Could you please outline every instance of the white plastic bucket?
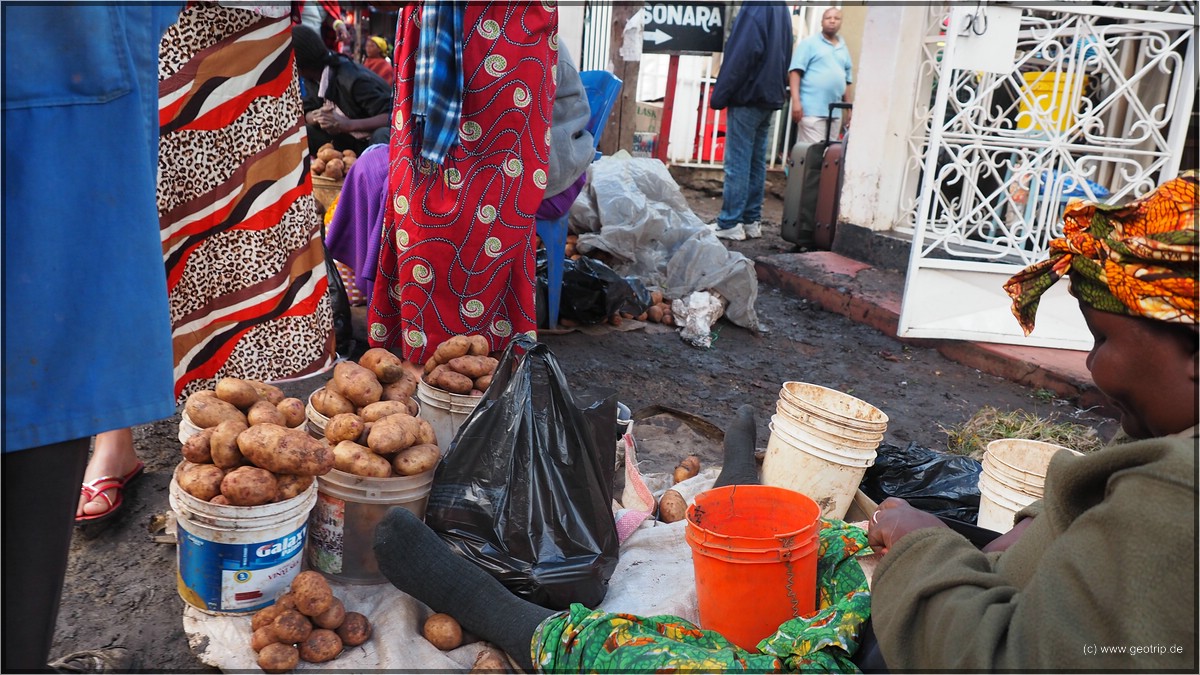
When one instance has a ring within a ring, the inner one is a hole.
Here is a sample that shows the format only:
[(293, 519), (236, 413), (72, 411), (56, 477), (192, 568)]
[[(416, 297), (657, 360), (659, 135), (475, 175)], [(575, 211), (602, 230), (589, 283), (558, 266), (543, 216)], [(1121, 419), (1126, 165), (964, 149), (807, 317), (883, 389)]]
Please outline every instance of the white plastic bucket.
[(877, 434), (868, 440), (858, 439), (846, 436), (840, 433), (823, 431), (808, 424), (796, 420), (785, 413), (778, 413), (772, 417), (776, 428), (780, 428), (790, 436), (819, 447), (834, 447), (855, 454), (859, 452), (873, 455), (884, 437), (882, 433)]
[[(319, 439), (325, 439), (325, 430), (330, 418), (315, 409), (312, 404), (312, 397), (324, 388), (320, 388), (309, 395), (306, 405), (306, 418), (305, 427), (310, 436)], [(420, 416), (420, 406), (418, 402), (417, 414), (413, 416)]]
[(821, 509), (823, 517), (840, 519), (845, 516), (867, 468), (874, 464), (876, 452), (846, 451), (835, 448), (814, 446), (792, 437), (777, 426), (776, 415), (770, 424), (771, 434), (763, 462), (762, 479), (764, 484), (792, 489), (813, 499)]
[(423, 519), (435, 470), (412, 476), (381, 478), (362, 477), (334, 469), (317, 479), (318, 495), (309, 520), (308, 560), (311, 567), (331, 579), (350, 584), (374, 584), (388, 581), (380, 572), (373, 548), (376, 527), (388, 510), (396, 506), (404, 508)]
[(784, 382), (779, 396), (794, 405), (833, 422), (864, 431), (873, 431), (881, 433), (886, 430), (888, 416), (876, 407), (851, 395), (822, 386), (803, 382)]
[(192, 437), (202, 431), (203, 429), (193, 424), (186, 412), (183, 412), (181, 418), (179, 429), (178, 438), (181, 444), (186, 442)]
[(1016, 513), (1033, 502), (1043, 497), (1045, 474), (1052, 457), (1061, 450), (1078, 455), (1074, 450), (1045, 442), (1022, 439), (999, 439), (989, 443), (985, 452), (979, 480), (980, 500), (977, 523), (981, 527), (1000, 532), (1006, 532), (1013, 526)]
[(777, 400), (776, 409), (777, 413), (785, 416), (807, 427), (829, 434), (835, 434), (844, 438), (863, 441), (868, 441), (881, 438), (883, 434), (883, 430), (862, 430), (819, 416), (800, 408), (781, 397)]
[(317, 499), (316, 482), (300, 495), (285, 501), (250, 507), (217, 505), (197, 499), (183, 490), (173, 475), (169, 489), (169, 502), (176, 515), (178, 530), (177, 561), (177, 589), (183, 601), (209, 614), (248, 614), (274, 603), (301, 570), (309, 513)]
[(482, 396), (478, 395), (473, 396), (456, 394), (433, 387), (420, 380), (417, 389), (417, 400), (421, 407), (421, 417), (430, 423), (434, 430), (439, 448), (445, 453), (449, 447), (458, 430), (474, 410)]

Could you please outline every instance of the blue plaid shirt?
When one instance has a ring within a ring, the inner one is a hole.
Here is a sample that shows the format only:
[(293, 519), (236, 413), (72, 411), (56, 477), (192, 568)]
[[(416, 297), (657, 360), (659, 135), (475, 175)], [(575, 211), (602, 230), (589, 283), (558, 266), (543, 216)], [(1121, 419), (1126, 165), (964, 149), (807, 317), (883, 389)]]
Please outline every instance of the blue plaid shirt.
[(425, 3), (421, 19), (421, 33), (416, 65), (413, 113), (416, 122), (422, 126), (420, 155), (436, 165), (440, 165), (445, 156), (458, 141), (463, 89), (462, 50), (465, 3), (451, 0), (430, 0)]

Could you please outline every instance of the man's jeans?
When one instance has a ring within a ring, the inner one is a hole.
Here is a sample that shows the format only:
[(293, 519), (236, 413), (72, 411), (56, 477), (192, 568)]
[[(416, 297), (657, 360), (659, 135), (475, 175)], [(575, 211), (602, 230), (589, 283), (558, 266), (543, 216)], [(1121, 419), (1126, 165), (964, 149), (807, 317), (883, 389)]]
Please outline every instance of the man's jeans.
[(738, 224), (759, 221), (764, 197), (767, 144), (774, 109), (767, 109), (751, 107), (728, 107), (727, 113), (724, 160), (723, 208), (717, 218), (719, 226), (723, 229), (731, 228)]

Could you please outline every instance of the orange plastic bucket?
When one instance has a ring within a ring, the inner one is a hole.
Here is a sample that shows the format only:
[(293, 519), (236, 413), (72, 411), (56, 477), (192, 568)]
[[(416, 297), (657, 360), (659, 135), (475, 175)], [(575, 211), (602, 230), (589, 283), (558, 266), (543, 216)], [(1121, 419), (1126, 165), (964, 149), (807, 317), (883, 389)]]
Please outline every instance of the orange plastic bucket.
[(811, 613), (816, 607), (816, 581), (819, 507), (811, 498), (793, 490), (765, 485), (733, 485), (709, 490), (697, 496), (687, 512), (686, 540), (692, 548), (697, 590), (699, 620), (702, 627), (719, 633), (743, 649), (754, 651), (761, 640), (771, 635), (784, 621)]

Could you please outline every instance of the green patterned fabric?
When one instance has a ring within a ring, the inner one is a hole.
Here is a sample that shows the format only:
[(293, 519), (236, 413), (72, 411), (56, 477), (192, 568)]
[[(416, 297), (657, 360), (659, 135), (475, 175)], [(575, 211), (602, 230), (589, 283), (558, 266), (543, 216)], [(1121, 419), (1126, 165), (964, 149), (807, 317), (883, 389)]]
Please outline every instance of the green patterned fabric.
[(821, 520), (817, 581), (820, 609), (807, 617), (791, 619), (757, 645), (760, 653), (746, 652), (715, 632), (704, 630), (679, 617), (664, 615), (647, 617), (591, 610), (578, 604), (545, 620), (536, 631), (531, 644), (533, 662), (540, 672), (643, 672), (677, 670), (712, 672), (859, 672), (849, 658), (857, 651), (859, 630), (870, 614), (870, 596), (865, 575), (855, 558), (870, 553), (865, 530), (837, 520)]

